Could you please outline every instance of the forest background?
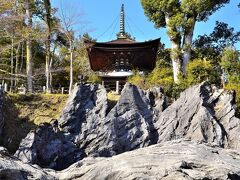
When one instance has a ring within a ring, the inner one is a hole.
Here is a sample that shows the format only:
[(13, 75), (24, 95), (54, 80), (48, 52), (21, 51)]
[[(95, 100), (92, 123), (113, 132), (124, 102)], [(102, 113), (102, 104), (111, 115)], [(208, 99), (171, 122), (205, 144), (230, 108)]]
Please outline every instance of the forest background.
[[(20, 86), (26, 86), (28, 93), (42, 92), (43, 88), (46, 93), (54, 93), (59, 92), (63, 86), (71, 92), (74, 83), (78, 82), (79, 75), (84, 75), (84, 80), (90, 82), (101, 82), (95, 73), (91, 71), (84, 42), (85, 40), (98, 41), (89, 35), (89, 30), (86, 26), (85, 22), (82, 18), (81, 12), (73, 14), (67, 12), (62, 8), (57, 9), (53, 7), (50, 0), (0, 0), (0, 78), (2, 84), (7, 83), (9, 92), (16, 92)], [(154, 86), (162, 86), (169, 97), (176, 99), (181, 91), (192, 85), (205, 81), (220, 87), (233, 90), (237, 93), (236, 102), (240, 105), (240, 52), (234, 47), (240, 40), (240, 32), (227, 24), (229, 22), (223, 22), (217, 21), (212, 32), (200, 35), (193, 39), (194, 29), (197, 22), (206, 22), (209, 17), (224, 6), (228, 6), (230, 0), (218, 0), (220, 1), (206, 0), (205, 4), (197, 0), (192, 1), (186, 0), (182, 1), (150, 0), (141, 0), (141, 4), (147, 18), (151, 21), (156, 28), (165, 28), (171, 44), (171, 48), (166, 48), (163, 41), (159, 47), (156, 68), (151, 72), (146, 72), (142, 76), (136, 68), (133, 76), (128, 80), (144, 89)], [(76, 24), (80, 24), (83, 28), (80, 31), (75, 29)]]

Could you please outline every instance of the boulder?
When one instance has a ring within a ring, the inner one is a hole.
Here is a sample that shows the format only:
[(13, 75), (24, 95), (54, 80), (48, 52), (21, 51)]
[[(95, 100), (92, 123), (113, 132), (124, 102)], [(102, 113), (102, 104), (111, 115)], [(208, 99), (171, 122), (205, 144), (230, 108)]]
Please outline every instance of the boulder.
[(3, 154), (0, 150), (0, 179), (46, 179), (52, 179), (67, 180), (74, 179), (85, 180), (120, 179), (128, 180), (133, 179), (161, 179), (165, 180), (180, 179), (186, 180), (201, 179), (208, 179), (235, 180), (240, 179), (240, 153), (235, 150), (221, 148), (207, 144), (194, 142), (182, 139), (179, 139), (154, 145), (120, 154), (109, 158), (103, 157), (88, 157), (75, 163), (66, 169), (59, 171), (41, 168), (35, 165), (30, 165), (10, 156)]
[(162, 112), (168, 107), (168, 99), (166, 95), (165, 97), (164, 91), (162, 87), (154, 87), (152, 88), (151, 88), (146, 91), (146, 95), (149, 100), (150, 104), (152, 107), (155, 115), (157, 115), (157, 116)]
[(87, 155), (92, 154), (97, 152), (102, 141), (101, 140), (104, 133), (106, 133), (104, 129), (105, 118), (107, 113), (108, 107), (107, 94), (106, 90), (103, 86), (94, 84), (80, 84), (76, 85), (69, 98), (63, 111), (59, 121), (60, 126), (66, 134), (68, 134), (70, 140), (84, 150)]
[(59, 125), (63, 131), (70, 133), (73, 135), (76, 135), (80, 133), (84, 133), (84, 129), (89, 130), (94, 130), (92, 129), (96, 128), (90, 125), (95, 122), (93, 121), (98, 121), (105, 118), (107, 110), (107, 94), (106, 90), (103, 86), (96, 84), (81, 84), (83, 83), (75, 85), (75, 86), (63, 110), (59, 120)]
[(7, 152), (7, 155), (4, 149), (4, 152), (0, 146), (0, 179), (5, 180), (19, 180), (32, 179), (47, 180), (51, 179), (52, 180), (57, 179), (54, 171), (50, 170), (44, 170), (38, 166), (31, 165), (23, 162), (14, 157), (11, 157)]
[(180, 98), (178, 99), (164, 111), (160, 114), (157, 120), (154, 125), (157, 130), (158, 134), (158, 143), (172, 140), (182, 138), (187, 138), (195, 141), (206, 142), (222, 147), (227, 147), (239, 149), (240, 138), (240, 120), (234, 116), (235, 112), (234, 101), (234, 93), (220, 89), (219, 89), (204, 82), (198, 85), (189, 88), (180, 94)]
[(215, 147), (209, 145), (204, 143), (198, 143), (185, 140), (176, 140), (174, 141), (166, 142), (128, 152), (108, 158), (99, 158), (88, 157), (64, 170), (56, 174), (57, 178), (66, 180), (71, 179), (86, 179), (90, 180), (113, 179), (127, 179), (164, 179), (162, 180), (183, 179), (190, 180), (197, 179), (218, 179), (227, 180), (231, 179), (234, 180), (240, 178), (240, 153), (237, 151)]
[(55, 169), (60, 170), (65, 168), (77, 161), (81, 159), (85, 156), (83, 152), (74, 144), (66, 138), (64, 134), (60, 132), (55, 121), (52, 125), (47, 123), (42, 125), (35, 131), (30, 132), (25, 139), (23, 139), (18, 150), (16, 151), (15, 156), (21, 160), (25, 163), (37, 164), (43, 167)]
[(60, 127), (67, 133), (74, 137), (74, 141), (79, 147), (85, 151), (86, 155), (97, 156), (110, 156), (156, 143), (157, 139), (152, 120), (153, 114), (151, 104), (143, 91), (135, 86), (127, 83), (122, 91), (120, 99), (114, 107), (108, 113), (107, 95), (106, 91), (101, 85), (93, 85), (83, 84), (76, 86), (71, 95), (60, 119)]
[(108, 114), (106, 117), (104, 126), (103, 130), (104, 134), (101, 145), (98, 150), (100, 155), (103, 156), (109, 155), (110, 156), (150, 145), (156, 143), (157, 139), (157, 135), (153, 125), (153, 113), (151, 105), (149, 101), (144, 92), (139, 88), (131, 84), (126, 83), (121, 93), (121, 97), (117, 103)]

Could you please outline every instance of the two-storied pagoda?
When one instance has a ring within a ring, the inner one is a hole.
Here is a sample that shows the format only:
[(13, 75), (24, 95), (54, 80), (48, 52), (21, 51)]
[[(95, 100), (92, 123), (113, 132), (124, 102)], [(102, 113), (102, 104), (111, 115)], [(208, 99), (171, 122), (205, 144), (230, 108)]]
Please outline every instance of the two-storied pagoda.
[(137, 69), (140, 71), (148, 71), (153, 70), (155, 66), (157, 53), (160, 39), (153, 40), (144, 42), (137, 42), (127, 37), (127, 34), (125, 33), (124, 18), (124, 5), (122, 5), (121, 10), (120, 27), (120, 31), (116, 40), (111, 41), (102, 43), (98, 42), (87, 42), (87, 49), (90, 62), (91, 69), (99, 74), (101, 78), (103, 83), (108, 90), (116, 90), (117, 92), (122, 88), (126, 81), (128, 76), (132, 75), (132, 70)]

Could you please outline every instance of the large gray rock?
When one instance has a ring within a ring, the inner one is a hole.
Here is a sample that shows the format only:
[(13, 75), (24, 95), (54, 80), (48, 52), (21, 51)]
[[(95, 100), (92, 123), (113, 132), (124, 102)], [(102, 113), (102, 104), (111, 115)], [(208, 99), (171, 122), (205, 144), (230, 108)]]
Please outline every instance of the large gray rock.
[(25, 139), (23, 139), (18, 150), (16, 151), (15, 156), (21, 160), (25, 163), (37, 164), (43, 167), (59, 170), (67, 168), (68, 166), (81, 159), (85, 156), (83, 152), (74, 144), (66, 138), (64, 134), (60, 132), (57, 126), (56, 125), (56, 120), (54, 125), (47, 124), (43, 124), (35, 131), (30, 132)]
[(108, 107), (107, 94), (106, 90), (103, 86), (94, 84), (79, 84), (81, 85), (76, 85), (69, 98), (60, 118), (59, 123), (60, 126), (66, 134), (68, 134), (70, 140), (76, 144), (82, 149), (83, 149), (87, 155), (97, 152), (102, 142), (101, 139), (104, 133), (105, 133), (104, 128), (105, 118), (107, 113)]
[[(71, 93), (70, 97), (69, 97), (65, 107), (63, 110), (59, 120), (59, 124), (63, 131), (73, 134), (77, 134), (85, 132), (84, 131), (82, 126), (85, 126), (89, 124), (89, 121), (99, 121), (99, 119), (101, 119), (105, 118), (107, 110), (107, 94), (106, 90), (103, 86), (96, 84), (78, 84), (80, 85), (76, 85)], [(93, 131), (94, 127), (89, 126), (91, 127), (87, 127), (87, 129), (92, 129)]]
[(1, 136), (3, 132), (4, 120), (3, 106), (4, 104), (4, 92), (2, 87), (0, 84), (0, 136)]
[(74, 164), (67, 169), (57, 173), (56, 176), (60, 179), (68, 180), (69, 179), (86, 179), (91, 180), (114, 179), (127, 179), (161, 179), (165, 180), (182, 179), (190, 180), (197, 179), (208, 179), (235, 180), (240, 179), (240, 156), (239, 152), (232, 150), (209, 146), (205, 144), (196, 143), (189, 141), (177, 140), (155, 145), (128, 152), (109, 158), (94, 158), (88, 157), (81, 161)]
[(128, 83), (124, 86), (122, 91), (121, 96), (115, 107), (110, 111), (106, 118), (104, 126), (104, 138), (100, 147), (99, 151), (101, 156), (105, 156), (105, 152), (106, 153), (110, 152), (110, 156), (128, 151), (142, 147), (148, 146), (157, 142), (157, 135), (154, 128), (153, 123), (153, 112), (149, 100), (146, 96), (142, 90), (135, 86)]
[(98, 156), (110, 156), (131, 150), (141, 147), (147, 146), (156, 142), (157, 139), (152, 120), (153, 118), (153, 114), (150, 102), (142, 90), (133, 85), (127, 83), (122, 91), (121, 97), (115, 106), (112, 108), (108, 114), (107, 95), (106, 91), (101, 85), (93, 85), (83, 84), (76, 86), (71, 95), (60, 119), (60, 126), (66, 133), (71, 134), (74, 140), (73, 142), (77, 144), (80, 148), (84, 150), (87, 155)]
[(126, 179), (161, 179), (165, 180), (180, 179), (192, 180), (197, 179), (209, 179), (232, 180), (236, 180), (240, 178), (240, 154), (238, 151), (211, 146), (204, 143), (193, 142), (181, 139), (181, 140), (170, 141), (124, 153), (109, 158), (97, 157), (98, 158), (88, 157), (72, 165), (68, 168), (59, 172), (48, 169), (43, 169), (38, 166), (35, 166), (24, 163), (15, 158), (13, 158), (4, 154), (0, 151), (0, 179), (41, 179), (57, 179), (68, 180), (73, 179), (86, 180), (119, 179), (117, 180)]
[(163, 112), (168, 106), (168, 99), (166, 95), (165, 96), (164, 91), (162, 87), (155, 87), (151, 88), (146, 91), (146, 95), (149, 100), (151, 106), (152, 106), (155, 117), (156, 116), (160, 115), (162, 111)]
[(38, 166), (35, 166), (24, 163), (16, 158), (9, 156), (11, 155), (6, 154), (5, 149), (3, 152), (1, 149), (0, 154), (0, 179), (3, 180), (24, 180), (28, 179), (29, 180), (33, 179), (46, 180), (52, 180), (57, 179), (54, 171), (48, 170), (46, 169), (44, 170)]
[(159, 115), (159, 117), (155, 124), (155, 126), (158, 132), (159, 136), (158, 143), (163, 142), (185, 137), (196, 141), (201, 141), (211, 143), (223, 147), (227, 147), (239, 149), (240, 138), (240, 120), (234, 116), (235, 112), (234, 105), (233, 106), (234, 98), (233, 93), (219, 89), (209, 85), (206, 83), (202, 83), (202, 84), (194, 86), (188, 89), (181, 93), (180, 98)]

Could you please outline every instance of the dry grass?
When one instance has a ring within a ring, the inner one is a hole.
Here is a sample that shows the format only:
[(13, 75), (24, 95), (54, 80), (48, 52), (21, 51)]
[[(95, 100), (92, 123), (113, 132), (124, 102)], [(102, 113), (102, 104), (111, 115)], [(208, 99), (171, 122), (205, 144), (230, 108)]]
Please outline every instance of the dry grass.
[(1, 138), (0, 144), (8, 148), (8, 150), (12, 153), (16, 151), (22, 138), (26, 136), (28, 132), (36, 128), (40, 124), (45, 122), (49, 122), (53, 119), (58, 119), (63, 108), (66, 102), (68, 95), (43, 94), (26, 95), (12, 94), (8, 94), (5, 99), (5, 104), (4, 108), (5, 116), (5, 125), (3, 135)]
[(115, 93), (116, 92), (112, 91), (108, 93), (107, 96), (109, 101), (118, 101), (120, 99), (120, 95)]
[(112, 91), (107, 94), (108, 102), (108, 108), (107, 113), (114, 107), (120, 98), (120, 95), (115, 93), (116, 92)]
[(61, 112), (66, 102), (68, 95), (56, 94), (43, 94), (29, 95), (25, 95), (11, 94), (10, 96), (13, 102), (16, 106), (19, 112), (19, 117), (20, 119), (24, 119), (31, 122), (36, 125), (38, 125), (45, 122), (49, 122), (53, 119), (58, 119)]

